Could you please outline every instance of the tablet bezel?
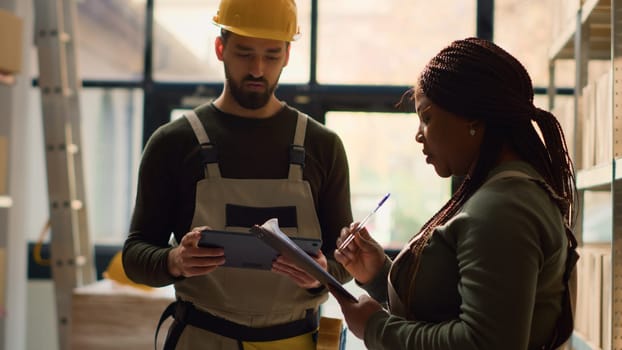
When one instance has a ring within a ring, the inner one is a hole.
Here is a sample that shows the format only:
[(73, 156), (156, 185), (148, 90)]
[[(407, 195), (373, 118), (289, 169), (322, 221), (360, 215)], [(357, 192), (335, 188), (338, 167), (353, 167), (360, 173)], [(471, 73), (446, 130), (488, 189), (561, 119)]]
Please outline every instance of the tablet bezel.
[[(224, 267), (246, 268), (251, 269), (270, 270), (273, 262), (279, 254), (276, 250), (251, 233), (234, 232), (219, 230), (203, 230), (198, 245), (201, 247), (222, 247), (225, 251), (225, 262)], [(306, 252), (311, 255), (316, 256), (320, 249), (322, 243), (320, 239), (315, 239), (299, 237), (290, 237), (294, 242)]]

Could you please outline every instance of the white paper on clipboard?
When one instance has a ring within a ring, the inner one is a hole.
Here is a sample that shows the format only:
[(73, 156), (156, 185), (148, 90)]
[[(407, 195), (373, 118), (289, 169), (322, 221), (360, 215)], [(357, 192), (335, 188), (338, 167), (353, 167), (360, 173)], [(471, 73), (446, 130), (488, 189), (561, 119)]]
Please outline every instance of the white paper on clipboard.
[(337, 292), (355, 302), (359, 301), (350, 293), (329, 273), (316, 262), (303, 250), (297, 245), (279, 228), (278, 219), (274, 218), (267, 221), (261, 226), (257, 225), (253, 226), (250, 230), (254, 235), (277, 251), (282, 255), (294, 261), (297, 266), (305, 270), (332, 291)]

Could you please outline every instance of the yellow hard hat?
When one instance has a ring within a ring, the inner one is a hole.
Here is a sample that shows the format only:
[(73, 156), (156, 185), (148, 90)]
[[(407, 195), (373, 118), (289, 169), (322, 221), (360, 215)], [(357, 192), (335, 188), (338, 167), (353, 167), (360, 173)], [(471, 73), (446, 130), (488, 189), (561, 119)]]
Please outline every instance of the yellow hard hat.
[(297, 22), (297, 8), (294, 0), (221, 0), (217, 14), (213, 18), (214, 23), (224, 29), (240, 35), (249, 37), (285, 41), (292, 41), (297, 39), (300, 34)]
[(111, 280), (122, 285), (125, 285), (147, 291), (153, 290), (155, 288), (145, 285), (136, 283), (129, 279), (124, 270), (122, 263), (122, 252), (120, 251), (114, 255), (109, 264), (107, 268), (103, 273), (103, 277)]

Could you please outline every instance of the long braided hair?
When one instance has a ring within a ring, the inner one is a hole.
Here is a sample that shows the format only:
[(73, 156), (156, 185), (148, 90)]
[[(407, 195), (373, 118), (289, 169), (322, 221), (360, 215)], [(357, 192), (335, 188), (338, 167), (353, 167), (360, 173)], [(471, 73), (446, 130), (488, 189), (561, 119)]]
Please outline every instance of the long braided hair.
[[(453, 41), (433, 57), (420, 74), (416, 86), (403, 95), (400, 105), (414, 102), (415, 92), (421, 92), (440, 108), (472, 120), (482, 120), (486, 126), (478, 158), (475, 165), (452, 196), (437, 213), (425, 223), (410, 246), (416, 260), (411, 272), (416, 273), (422, 252), (437, 226), (444, 224), (455, 215), (482, 184), (498, 159), (502, 146), (507, 145), (517, 153), (519, 157), (533, 166), (559, 197), (556, 203), (569, 227), (574, 223), (577, 212), (575, 202), (577, 195), (575, 184), (573, 165), (569, 155), (561, 126), (551, 113), (534, 106), (532, 83), (527, 71), (519, 61), (500, 47), (487, 40), (476, 38)], [(413, 282), (405, 299), (413, 295)], [(537, 125), (543, 138), (539, 136), (533, 122)]]

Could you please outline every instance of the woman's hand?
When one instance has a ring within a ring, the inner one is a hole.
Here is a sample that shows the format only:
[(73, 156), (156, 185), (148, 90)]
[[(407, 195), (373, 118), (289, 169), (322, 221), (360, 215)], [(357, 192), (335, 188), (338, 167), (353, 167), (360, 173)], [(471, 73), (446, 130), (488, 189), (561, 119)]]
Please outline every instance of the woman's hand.
[[(279, 256), (274, 262), (272, 266), (272, 271), (289, 277), (299, 286), (306, 289), (317, 288), (321, 286), (320, 282), (304, 270), (298, 267), (289, 259), (284, 256)], [(328, 263), (326, 258), (320, 249), (317, 256), (311, 256), (324, 270), (327, 270)]]
[(382, 310), (382, 306), (376, 301), (367, 295), (360, 296), (358, 302), (354, 302), (337, 292), (333, 292), (331, 289), (331, 293), (339, 303), (343, 314), (349, 329), (355, 336), (361, 339), (364, 339), (365, 329), (368, 321), (371, 316), (378, 311)]
[[(360, 283), (364, 284), (372, 280), (384, 264), (386, 257), (384, 250), (369, 234), (365, 227), (355, 233), (355, 237), (347, 246), (340, 250), (336, 249), (334, 254), (335, 260), (342, 264), (347, 271)], [(337, 241), (338, 248), (344, 240), (353, 232), (357, 225), (354, 223), (349, 226), (343, 228)]]
[(184, 276), (185, 277), (204, 275), (212, 271), (225, 263), (224, 248), (217, 248), (199, 247), (198, 243), (201, 237), (201, 231), (210, 228), (206, 226), (194, 228), (184, 236), (178, 246), (169, 251), (167, 263), (170, 274), (176, 277)]

